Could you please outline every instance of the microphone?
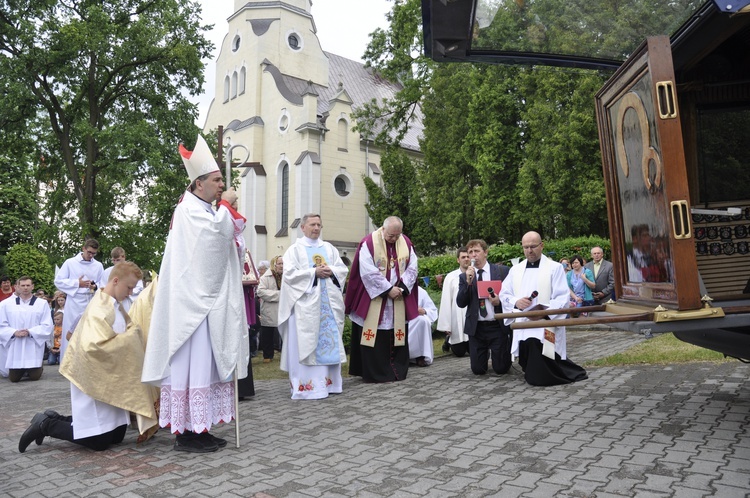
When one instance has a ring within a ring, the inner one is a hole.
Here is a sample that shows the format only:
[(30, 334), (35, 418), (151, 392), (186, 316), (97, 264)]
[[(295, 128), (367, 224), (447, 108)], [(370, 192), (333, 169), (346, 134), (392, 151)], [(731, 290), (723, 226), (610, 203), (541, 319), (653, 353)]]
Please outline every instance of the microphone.
[(494, 299), (496, 297), (494, 291), (495, 290), (491, 287), (489, 287), (487, 288), (489, 296)]
[(471, 265), (474, 269), (476, 261), (475, 259), (471, 259), (470, 265)]
[(532, 301), (538, 296), (538, 292), (536, 290), (532, 292), (528, 299), (531, 301)]

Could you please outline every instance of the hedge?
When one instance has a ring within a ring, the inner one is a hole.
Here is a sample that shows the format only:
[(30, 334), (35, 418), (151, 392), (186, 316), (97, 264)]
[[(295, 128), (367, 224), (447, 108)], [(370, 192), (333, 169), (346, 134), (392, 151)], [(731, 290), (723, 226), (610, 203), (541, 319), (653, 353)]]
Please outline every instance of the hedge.
[[(611, 260), (611, 247), (609, 239), (596, 236), (585, 236), (564, 239), (544, 241), (544, 254), (556, 261), (564, 257), (569, 258), (577, 254), (582, 256), (586, 260), (590, 260), (590, 252), (592, 248), (597, 246), (602, 247), (605, 259)], [(420, 257), (418, 263), (419, 269), (420, 285), (424, 286), (423, 277), (429, 277), (429, 288), (433, 290), (439, 290), (436, 275), (444, 275), (458, 268), (455, 251), (449, 254), (427, 257)], [(512, 267), (512, 258), (524, 259), (523, 249), (520, 243), (514, 244), (498, 244), (491, 246), (488, 251), (488, 260), (493, 263), (505, 264)]]

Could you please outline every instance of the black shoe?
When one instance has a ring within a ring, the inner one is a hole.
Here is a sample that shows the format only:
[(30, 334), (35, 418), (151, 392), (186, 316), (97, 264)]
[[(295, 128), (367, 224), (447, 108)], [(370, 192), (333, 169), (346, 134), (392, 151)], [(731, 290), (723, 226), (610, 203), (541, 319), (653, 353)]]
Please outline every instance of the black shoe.
[(44, 415), (49, 418), (56, 419), (63, 418), (59, 413), (53, 410), (49, 409), (44, 412)]
[(442, 347), (442, 351), (446, 353), (450, 351), (450, 345), (447, 341), (443, 343)]
[(47, 416), (43, 413), (37, 413), (32, 419), (30, 425), (22, 435), (20, 439), (18, 448), (20, 453), (24, 453), (33, 440), (37, 445), (41, 445), (45, 436), (41, 426), (43, 421), (47, 419)]
[(174, 447), (174, 451), (182, 451), (200, 453), (214, 452), (218, 450), (219, 446), (211, 440), (198, 434), (186, 431), (186, 434), (177, 435)]
[(201, 436), (210, 441), (213, 441), (219, 448), (223, 448), (227, 446), (227, 440), (222, 438), (217, 437), (208, 433), (202, 433)]

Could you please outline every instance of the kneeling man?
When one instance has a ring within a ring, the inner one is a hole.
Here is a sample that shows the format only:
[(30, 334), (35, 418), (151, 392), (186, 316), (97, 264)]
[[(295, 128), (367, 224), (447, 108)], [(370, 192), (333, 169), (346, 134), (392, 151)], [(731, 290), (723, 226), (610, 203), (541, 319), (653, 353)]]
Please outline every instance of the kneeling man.
[(434, 303), (425, 289), (418, 287), (418, 316), (409, 321), (408, 326), (408, 340), (410, 356), (410, 361), (414, 362), (418, 366), (425, 367), (431, 364), (434, 358), (434, 349), (432, 337), (432, 325), (437, 319), (438, 315), (438, 311)]
[[(538, 232), (527, 232), (521, 240), (526, 259), (513, 266), (503, 284), (500, 299), (505, 313), (518, 312), (540, 305), (552, 309), (567, 308), (569, 301), (569, 291), (563, 266), (543, 255), (543, 243)], [(565, 327), (544, 327), (544, 319), (539, 319), (539, 328), (513, 330), (511, 354), (518, 357), (528, 383), (532, 385), (546, 386), (564, 384), (586, 379), (587, 375), (584, 369), (567, 359)], [(507, 323), (527, 321), (527, 318), (506, 319)], [(549, 319), (564, 318), (564, 315), (551, 315)]]
[(18, 295), (5, 300), (0, 303), (0, 349), (5, 349), (5, 369), (11, 382), (19, 382), (24, 374), (28, 374), (29, 380), (39, 380), (43, 372), (42, 364), (45, 344), (51, 337), (54, 329), (48, 303), (44, 300), (32, 295), (34, 285), (31, 278), (25, 276), (18, 279), (16, 289)]
[(105, 287), (97, 291), (84, 312), (72, 337), (60, 368), (60, 373), (70, 381), (72, 416), (64, 416), (52, 410), (36, 414), (19, 441), (19, 451), (23, 453), (33, 440), (39, 446), (46, 436), (64, 440), (98, 451), (103, 451), (111, 445), (122, 442), (130, 419), (129, 412), (134, 412), (138, 417), (140, 434), (152, 433), (157, 424), (155, 408), (156, 392), (140, 381), (145, 349), (145, 340), (141, 328), (132, 321), (120, 303), (131, 295), (142, 275), (141, 270), (133, 262), (122, 262), (114, 268)]

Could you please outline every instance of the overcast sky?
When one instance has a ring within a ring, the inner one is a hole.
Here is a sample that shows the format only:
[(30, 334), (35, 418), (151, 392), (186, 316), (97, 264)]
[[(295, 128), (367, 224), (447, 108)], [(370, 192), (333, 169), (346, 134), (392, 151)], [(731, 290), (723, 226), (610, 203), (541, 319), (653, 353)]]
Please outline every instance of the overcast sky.
[[(370, 33), (379, 27), (387, 28), (385, 14), (391, 10), (392, 0), (314, 0), (311, 11), (317, 30), (317, 35), (324, 50), (354, 60), (360, 60), (366, 48)], [(198, 0), (203, 7), (203, 17), (205, 24), (213, 24), (215, 29), (206, 36), (215, 44), (214, 59), (206, 62), (206, 70), (204, 92), (209, 92), (196, 100), (199, 106), (200, 114), (197, 124), (202, 127), (214, 92), (215, 78), (215, 59), (227, 30), (227, 18), (233, 14), (235, 0)]]

